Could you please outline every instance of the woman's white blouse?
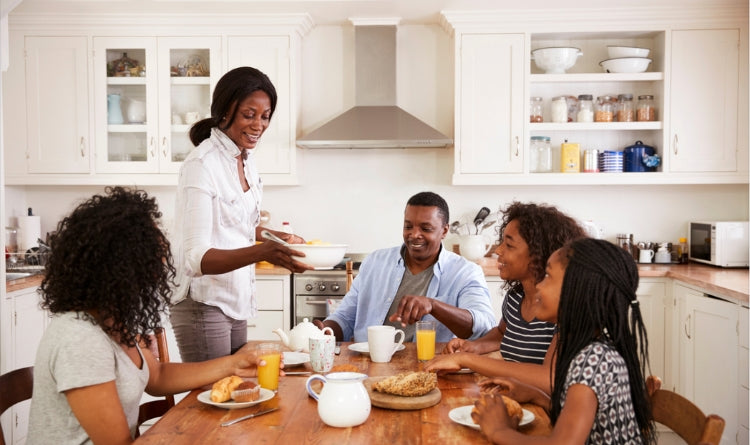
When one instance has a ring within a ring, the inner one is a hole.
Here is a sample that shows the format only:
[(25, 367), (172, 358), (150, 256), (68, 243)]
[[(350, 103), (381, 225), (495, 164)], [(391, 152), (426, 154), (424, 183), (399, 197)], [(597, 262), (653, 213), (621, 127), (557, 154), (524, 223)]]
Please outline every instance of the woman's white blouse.
[(209, 249), (237, 249), (255, 244), (255, 230), (259, 223), (262, 194), (262, 182), (258, 174), (253, 151), (249, 151), (243, 170), (250, 186), (247, 192), (243, 191), (240, 183), (236, 157), (240, 155), (240, 149), (221, 131), (214, 127), (210, 136), (191, 152), (180, 169), (175, 211), (175, 231), (173, 241), (173, 252), (177, 273), (173, 304), (181, 301), (186, 297), (188, 289), (193, 300), (218, 307), (228, 316), (240, 320), (257, 316), (257, 304), (255, 296), (255, 271), (254, 264), (224, 274), (214, 275), (203, 275), (201, 269), (202, 258)]

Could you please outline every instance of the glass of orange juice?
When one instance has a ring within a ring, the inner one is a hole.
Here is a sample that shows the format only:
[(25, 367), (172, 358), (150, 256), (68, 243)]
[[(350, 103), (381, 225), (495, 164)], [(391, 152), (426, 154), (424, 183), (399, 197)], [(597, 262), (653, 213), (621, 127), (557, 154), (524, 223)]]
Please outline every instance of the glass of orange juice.
[(265, 361), (265, 365), (258, 367), (258, 384), (263, 388), (274, 391), (278, 389), (281, 355), (281, 345), (276, 343), (261, 343), (256, 346), (256, 352), (259, 358)]
[(416, 324), (416, 335), (418, 360), (423, 361), (431, 360), (435, 354), (435, 339), (436, 341), (435, 325), (435, 321), (418, 321)]

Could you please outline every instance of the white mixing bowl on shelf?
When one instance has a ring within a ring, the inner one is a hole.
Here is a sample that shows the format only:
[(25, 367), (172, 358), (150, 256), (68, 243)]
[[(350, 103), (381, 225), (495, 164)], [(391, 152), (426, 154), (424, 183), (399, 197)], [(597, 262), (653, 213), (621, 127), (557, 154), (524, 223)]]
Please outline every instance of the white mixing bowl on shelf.
[(614, 58), (601, 61), (600, 64), (605, 72), (610, 73), (641, 73), (646, 71), (652, 59), (648, 58), (634, 57), (626, 57), (624, 58)]
[(539, 69), (544, 70), (546, 74), (563, 74), (568, 69), (574, 66), (578, 59), (583, 53), (579, 48), (573, 47), (547, 47), (536, 49), (531, 51), (531, 58)]
[(608, 55), (610, 59), (616, 58), (635, 57), (644, 57), (644, 58), (649, 56), (650, 50), (647, 48), (624, 46), (619, 46), (611, 45), (607, 47)]

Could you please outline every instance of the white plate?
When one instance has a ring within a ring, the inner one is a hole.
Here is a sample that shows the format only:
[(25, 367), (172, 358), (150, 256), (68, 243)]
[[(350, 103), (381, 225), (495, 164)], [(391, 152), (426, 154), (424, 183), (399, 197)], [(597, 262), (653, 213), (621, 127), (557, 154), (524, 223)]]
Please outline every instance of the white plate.
[[(471, 412), (474, 406), (475, 405), (467, 405), (462, 407), (454, 408), (449, 412), (449, 416), (452, 421), (477, 430), (480, 430), (480, 426), (474, 422), (471, 416)], [(519, 423), (519, 427), (525, 425), (533, 421), (535, 417), (533, 413), (525, 409), (522, 409), (523, 413), (522, 419)]]
[(210, 398), (210, 389), (199, 394), (197, 398), (200, 402), (222, 408), (229, 409), (236, 409), (248, 407), (258, 404), (271, 399), (275, 396), (275, 392), (261, 387), (260, 392), (260, 396), (258, 400), (249, 402), (236, 402), (232, 401), (222, 402), (213, 402)]
[[(355, 343), (348, 346), (349, 349), (353, 351), (365, 354), (369, 354), (369, 344), (366, 342), (361, 342), (359, 343)], [(406, 347), (402, 344), (400, 344), (396, 350), (396, 352), (403, 350)]]
[(310, 361), (310, 357), (308, 353), (298, 352), (294, 352), (284, 351), (283, 354), (283, 359), (285, 366), (293, 366), (302, 364), (306, 363)]

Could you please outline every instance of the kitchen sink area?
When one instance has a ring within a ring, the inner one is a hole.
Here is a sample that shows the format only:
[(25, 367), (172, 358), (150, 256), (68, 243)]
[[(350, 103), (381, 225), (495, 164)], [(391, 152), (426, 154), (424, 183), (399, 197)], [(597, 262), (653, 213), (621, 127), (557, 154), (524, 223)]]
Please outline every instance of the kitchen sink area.
[(34, 276), (40, 274), (41, 270), (39, 271), (29, 271), (15, 272), (17, 271), (6, 272), (6, 281), (11, 281)]

